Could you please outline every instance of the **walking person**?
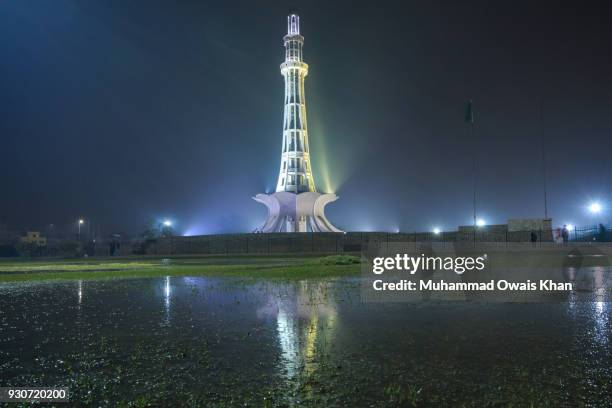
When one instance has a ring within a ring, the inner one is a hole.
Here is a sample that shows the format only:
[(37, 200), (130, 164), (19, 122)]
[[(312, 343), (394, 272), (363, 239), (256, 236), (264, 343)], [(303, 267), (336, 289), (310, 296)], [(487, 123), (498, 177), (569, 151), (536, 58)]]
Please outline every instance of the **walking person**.
[(599, 233), (599, 237), (598, 241), (602, 242), (606, 241), (606, 229), (605, 227), (601, 222), (598, 226)]
[(537, 233), (534, 231), (532, 231), (530, 235), (530, 240), (532, 244), (532, 246), (536, 246), (535, 245), (538, 239)]
[(562, 230), (562, 239), (564, 244), (568, 244), (567, 243), (569, 239), (569, 231), (567, 227), (568, 226), (564, 224)]

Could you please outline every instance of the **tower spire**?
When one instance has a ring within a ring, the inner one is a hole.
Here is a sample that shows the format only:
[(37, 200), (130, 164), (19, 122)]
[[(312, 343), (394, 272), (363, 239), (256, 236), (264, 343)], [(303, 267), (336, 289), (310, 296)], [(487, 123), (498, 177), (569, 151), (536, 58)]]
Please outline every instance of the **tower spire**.
[(299, 21), (299, 16), (295, 14), (291, 14), (287, 17), (288, 23), (288, 28), (287, 35), (298, 35), (300, 34)]

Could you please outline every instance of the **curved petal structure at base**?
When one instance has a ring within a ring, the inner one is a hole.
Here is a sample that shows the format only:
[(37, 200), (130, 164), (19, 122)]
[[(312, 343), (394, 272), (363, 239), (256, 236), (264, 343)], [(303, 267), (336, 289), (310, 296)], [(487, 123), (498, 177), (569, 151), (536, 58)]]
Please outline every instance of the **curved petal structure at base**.
[(262, 227), (258, 228), (255, 232), (271, 233), (274, 232), (342, 232), (331, 223), (326, 217), (324, 211), (326, 205), (337, 200), (338, 196), (334, 194), (323, 194), (315, 192), (305, 192), (297, 194), (289, 192), (278, 192), (271, 194), (259, 194), (252, 198), (268, 207), (268, 218)]

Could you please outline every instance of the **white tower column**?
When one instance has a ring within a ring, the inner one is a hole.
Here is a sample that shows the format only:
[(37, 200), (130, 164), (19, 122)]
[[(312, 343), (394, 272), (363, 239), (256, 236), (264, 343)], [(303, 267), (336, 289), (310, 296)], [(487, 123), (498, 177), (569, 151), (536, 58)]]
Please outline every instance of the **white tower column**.
[(308, 72), (308, 65), (302, 61), (304, 37), (300, 35), (299, 16), (291, 14), (288, 18), (288, 33), (284, 36), (285, 60), (280, 67), (285, 83), (284, 114), (281, 160), (276, 192), (282, 191), (298, 193), (311, 191), (316, 192), (315, 185), (312, 174), (309, 153), (304, 83)]

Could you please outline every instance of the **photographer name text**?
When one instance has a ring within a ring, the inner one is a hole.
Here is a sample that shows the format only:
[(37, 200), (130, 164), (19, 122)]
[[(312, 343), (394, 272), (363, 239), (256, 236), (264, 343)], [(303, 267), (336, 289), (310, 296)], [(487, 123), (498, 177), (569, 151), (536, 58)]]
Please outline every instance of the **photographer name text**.
[(555, 282), (551, 280), (547, 280), (516, 282), (510, 282), (506, 280), (491, 280), (487, 282), (454, 282), (427, 280), (412, 281), (408, 280), (401, 280), (393, 282), (386, 282), (382, 280), (373, 280), (373, 289), (377, 291), (492, 291), (496, 290), (503, 291), (573, 291), (573, 284), (568, 282)]

